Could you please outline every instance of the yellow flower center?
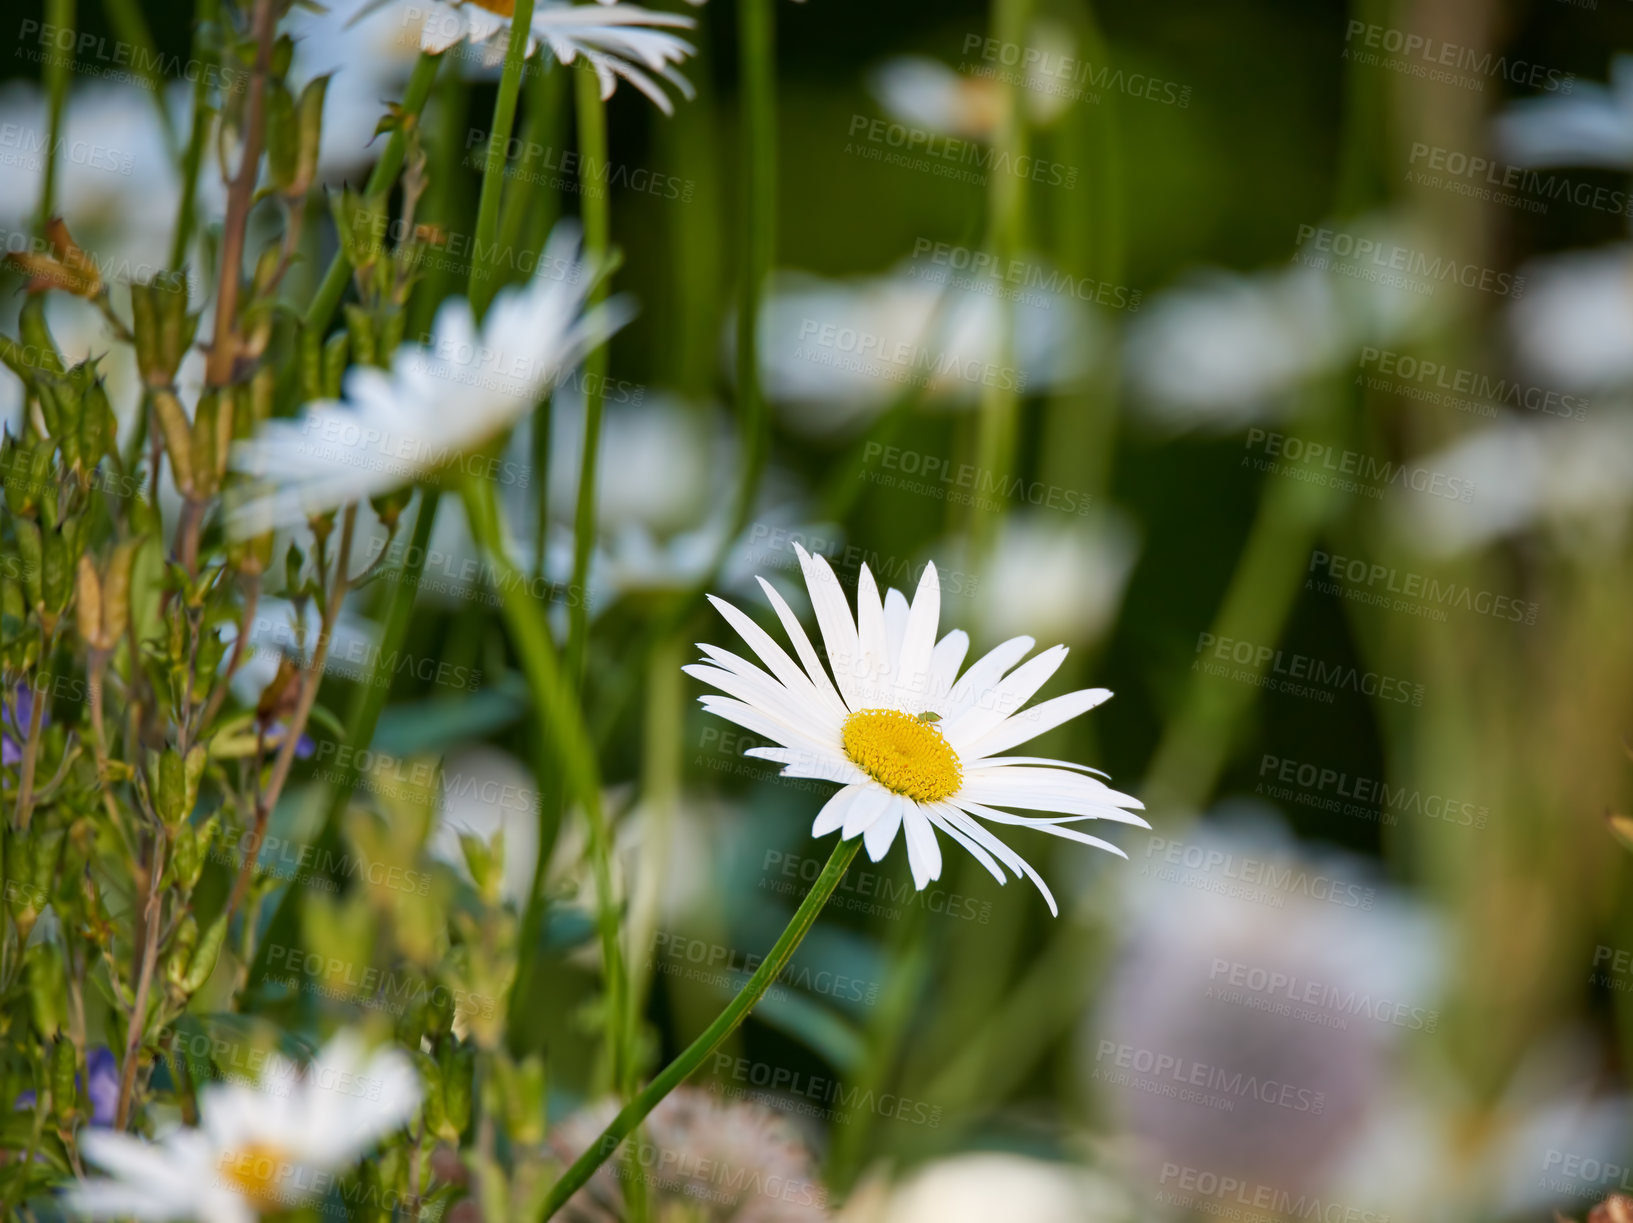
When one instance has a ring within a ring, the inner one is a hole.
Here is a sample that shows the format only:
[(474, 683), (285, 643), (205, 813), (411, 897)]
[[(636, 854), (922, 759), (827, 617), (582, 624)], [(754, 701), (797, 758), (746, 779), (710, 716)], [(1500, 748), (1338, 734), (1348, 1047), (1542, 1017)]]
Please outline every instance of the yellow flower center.
[(470, 2), (491, 13), (507, 19), (513, 18), (515, 9), (515, 0), (470, 0)]
[(957, 755), (937, 726), (898, 710), (861, 710), (848, 715), (842, 726), (842, 743), (847, 756), (877, 782), (894, 792), (920, 802), (936, 802), (957, 792), (962, 782), (962, 769)]
[(284, 1197), (279, 1191), (280, 1182), (290, 1173), (294, 1166), (286, 1152), (275, 1146), (259, 1143), (252, 1143), (243, 1149), (229, 1152), (221, 1156), (218, 1167), (222, 1175), (250, 1201), (263, 1208), (274, 1208), (284, 1204)]

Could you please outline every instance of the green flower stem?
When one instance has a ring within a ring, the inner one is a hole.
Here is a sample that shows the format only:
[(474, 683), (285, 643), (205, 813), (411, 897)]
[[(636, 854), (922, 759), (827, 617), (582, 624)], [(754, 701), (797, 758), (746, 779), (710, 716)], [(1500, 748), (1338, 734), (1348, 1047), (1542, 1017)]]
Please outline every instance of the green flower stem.
[[(539, 753), (560, 763), (570, 793), (578, 798), (588, 823), (589, 849), (597, 896), (597, 918), (607, 986), (609, 1012), (620, 1025), (627, 1013), (627, 980), (619, 938), (619, 916), (612, 891), (610, 835), (601, 803), (600, 777), (593, 748), (573, 691), (567, 683), (541, 609), (507, 551), (493, 481), (471, 477), (464, 486), (464, 499), (471, 530), (493, 567), (503, 615), (537, 709), (541, 733)], [(522, 941), (514, 990), (521, 990), (532, 978), (540, 941), (531, 936), (537, 923), (522, 926), (530, 935)], [(615, 1039), (615, 1078), (623, 1077), (627, 1041)], [(540, 823), (556, 818), (551, 806), (540, 803)], [(554, 829), (540, 826), (540, 839), (554, 838)]]
[(518, 98), (531, 30), (534, 0), (516, 0), (487, 145), (474, 239), (468, 295), (476, 317), (480, 319), (497, 289), (499, 258), (497, 237), (507, 155), (513, 131)]
[[(581, 686), (587, 655), (589, 611), (586, 593), (596, 531), (596, 479), (608, 357), (606, 345), (599, 345), (586, 356), (582, 381), (584, 408), (583, 443), (576, 501), (566, 660), (568, 682), (575, 691)], [(582, 62), (575, 69), (575, 96), (579, 147), (580, 187), (586, 254), (591, 263), (601, 263), (608, 254), (610, 239), (610, 204), (605, 183), (597, 182), (609, 160), (605, 110), (594, 69)], [(603, 278), (591, 292), (591, 307), (605, 299), (607, 283)]]
[[(166, 103), (165, 83), (158, 70), (159, 56), (149, 25), (135, 0), (104, 0), (104, 10), (117, 38), (133, 51), (132, 58), (139, 66), (138, 70), (152, 98), (167, 139), (173, 146), (175, 137), (172, 118)], [(199, 70), (198, 76), (202, 78), (209, 75)]]
[(38, 226), (42, 229), (55, 213), (58, 151), (62, 133), (62, 125), (68, 92), (68, 79), (73, 67), (73, 33), (75, 29), (75, 0), (45, 0), (46, 22), (69, 35), (66, 41), (71, 50), (57, 53), (47, 60), (43, 73), (49, 100), (49, 140), (39, 206)]
[(744, 195), (739, 259), (741, 280), (736, 323), (736, 381), (740, 427), (743, 440), (743, 475), (737, 490), (733, 517), (713, 570), (717, 570), (750, 517), (769, 449), (769, 424), (759, 374), (759, 326), (762, 304), (775, 253), (776, 191), (776, 124), (774, 0), (739, 0), (741, 161), (741, 184)]
[[(209, 136), (211, 115), (209, 104), (208, 72), (199, 69), (194, 85), (190, 135), (182, 163), (181, 195), (168, 268), (178, 272), (184, 264), (196, 221), (196, 204), (197, 184)], [(198, 0), (192, 54), (201, 62), (206, 48), (205, 30), (219, 21), (219, 0)]]
[[(1013, 465), (1020, 396), (1014, 385), (984, 387), (977, 427), (977, 464), (987, 474), (1007, 473)], [(989, 248), (1004, 268), (1019, 256), (1024, 245), (1027, 197), (1024, 177), (1010, 170), (993, 170), (988, 187)], [(1006, 78), (1001, 87), (1003, 115), (996, 142), (998, 164), (1011, 167), (1023, 164), (1028, 151), (1024, 88), (1016, 79)], [(992, 0), (993, 34), (1006, 44), (1025, 46), (1033, 0)], [(1015, 311), (1007, 307), (999, 311), (997, 365), (1004, 366), (1013, 362)], [(998, 516), (972, 509), (970, 527), (974, 555), (980, 557), (990, 543)]]
[[(304, 324), (309, 330), (325, 331), (345, 291), (351, 270), (344, 248), (336, 252), (304, 317)], [(421, 54), (413, 70), (401, 106), (403, 122), (417, 121), (428, 97), (441, 61), (441, 55)], [(391, 135), (365, 186), (365, 195), (373, 197), (386, 191), (400, 170), (406, 155), (407, 137), (400, 126)], [(520, 0), (530, 8), (530, 0)]]
[(706, 1030), (621, 1110), (617, 1116), (553, 1186), (544, 1203), (540, 1219), (549, 1220), (578, 1191), (660, 1101), (696, 1071), (707, 1057), (744, 1021), (753, 1007), (781, 974), (861, 848), (862, 837), (840, 841), (783, 933), (744, 987)]

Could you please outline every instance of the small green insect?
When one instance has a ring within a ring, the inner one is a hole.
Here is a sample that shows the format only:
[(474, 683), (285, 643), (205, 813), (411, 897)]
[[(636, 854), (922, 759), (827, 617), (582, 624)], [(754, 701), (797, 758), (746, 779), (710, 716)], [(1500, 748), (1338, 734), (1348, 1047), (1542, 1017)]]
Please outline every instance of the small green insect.
[(917, 715), (917, 720), (923, 723), (932, 724), (939, 722), (941, 719), (941, 714), (931, 711), (924, 711)]

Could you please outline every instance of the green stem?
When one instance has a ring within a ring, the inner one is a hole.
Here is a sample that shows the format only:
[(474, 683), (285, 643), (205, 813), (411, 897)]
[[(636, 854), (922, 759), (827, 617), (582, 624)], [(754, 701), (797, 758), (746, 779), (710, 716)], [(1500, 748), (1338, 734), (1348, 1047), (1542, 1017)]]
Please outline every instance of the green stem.
[[(1001, 267), (1008, 267), (1020, 254), (1025, 241), (1026, 179), (1008, 168), (1024, 164), (1028, 149), (1028, 133), (1024, 111), (1025, 89), (1016, 79), (1006, 78), (1001, 88), (1003, 116), (995, 144), (1000, 154), (990, 175), (988, 193), (989, 246)], [(1011, 381), (999, 379), (983, 389), (977, 436), (977, 465), (989, 475), (1010, 472), (1014, 460), (1015, 434), (1021, 398)], [(1033, 0), (993, 0), (992, 19), (994, 35), (1005, 45), (1025, 46)], [(1007, 307), (999, 311), (998, 342), (995, 364), (1009, 366), (1014, 352), (1014, 311)], [(990, 541), (998, 516), (971, 510), (972, 551), (979, 557)]]
[(544, 1203), (540, 1219), (549, 1220), (578, 1191), (660, 1101), (697, 1070), (706, 1058), (744, 1021), (755, 1004), (780, 975), (834, 891), (861, 847), (861, 837), (838, 842), (829, 860), (770, 952), (743, 988), (707, 1029), (622, 1109), (617, 1116), (553, 1186)]
[(769, 448), (769, 423), (759, 378), (759, 321), (775, 250), (776, 192), (776, 119), (774, 0), (739, 0), (742, 146), (740, 171), (744, 193), (740, 259), (741, 283), (736, 324), (736, 377), (739, 417), (743, 440), (743, 474), (739, 485), (731, 528), (722, 544), (722, 557), (748, 522)]
[(192, 51), (199, 68), (194, 85), (190, 136), (183, 159), (181, 193), (169, 264), (171, 270), (178, 271), (183, 267), (196, 221), (196, 198), (198, 178), (203, 161), (210, 128), (210, 117), (208, 80), (211, 74), (201, 70), (206, 41), (205, 30), (219, 21), (219, 0), (198, 0)]
[(507, 155), (513, 131), (518, 96), (531, 28), (535, 0), (516, 0), (504, 64), (499, 84), (487, 146), (472, 253), (468, 294), (474, 314), (480, 319), (497, 289), (498, 264), (497, 237)]
[[(567, 677), (575, 690), (581, 685), (587, 656), (589, 608), (585, 597), (596, 531), (596, 482), (608, 350), (601, 344), (586, 356), (582, 376), (584, 412), (582, 452), (575, 510), (572, 574), (569, 590), (569, 623), (566, 653)], [(593, 264), (605, 260), (610, 242), (610, 205), (606, 186), (598, 181), (608, 161), (608, 147), (605, 112), (595, 72), (585, 63), (574, 72), (579, 151), (581, 208), (585, 232), (586, 254)], [(606, 298), (605, 279), (591, 293), (591, 306)]]
[[(571, 687), (566, 682), (542, 610), (529, 592), (529, 584), (508, 556), (493, 481), (471, 477), (464, 486), (464, 499), (473, 536), (489, 557), (501, 602), (501, 609), (537, 709), (541, 733), (539, 758), (557, 760), (566, 778), (568, 790), (578, 798), (588, 823), (589, 847), (597, 894), (597, 921), (605, 967), (610, 1015), (620, 1025), (626, 1012), (627, 981), (619, 939), (619, 917), (612, 890), (610, 837), (601, 803), (600, 780), (594, 750)], [(535, 927), (523, 924), (530, 937), (523, 941), (514, 990), (531, 981), (540, 941), (530, 935)], [(552, 806), (540, 803), (540, 840), (554, 839), (554, 828), (541, 826), (555, 817)], [(617, 1039), (615, 1075), (621, 1077), (624, 1042)]]
[[(165, 83), (158, 70), (159, 56), (150, 28), (139, 6), (132, 0), (104, 0), (104, 10), (117, 38), (131, 49), (146, 88), (151, 95), (167, 140), (173, 147), (175, 136), (172, 119), (166, 102)], [(202, 78), (209, 75), (199, 70), (198, 76)]]
[[(343, 247), (337, 250), (305, 315), (304, 326), (321, 333), (327, 329), (329, 322), (343, 295), (350, 275), (350, 265)], [(421, 54), (414, 68), (401, 105), (403, 125), (416, 121), (425, 104), (441, 61), (440, 55)], [(406, 155), (407, 139), (405, 126), (393, 131), (379, 160), (375, 165), (365, 187), (365, 195), (375, 197), (387, 190), (400, 170)]]
[(67, 32), (68, 52), (57, 51), (47, 60), (44, 73), (49, 101), (49, 141), (39, 207), (38, 225), (41, 230), (54, 214), (58, 159), (57, 154), (62, 135), (62, 125), (68, 91), (68, 79), (72, 70), (75, 22), (75, 0), (46, 0), (46, 22), (57, 30)]

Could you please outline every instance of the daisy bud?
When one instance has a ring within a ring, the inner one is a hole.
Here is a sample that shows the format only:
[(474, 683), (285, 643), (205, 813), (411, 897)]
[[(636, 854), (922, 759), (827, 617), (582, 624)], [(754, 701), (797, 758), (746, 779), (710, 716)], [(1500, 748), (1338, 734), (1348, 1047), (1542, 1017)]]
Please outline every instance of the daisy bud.
[(199, 927), (193, 913), (186, 913), (171, 941), (171, 945), (165, 967), (166, 980), (174, 992), (180, 992), (187, 973), (187, 969), (199, 939)]
[(193, 442), (191, 428), (179, 400), (173, 391), (160, 387), (151, 392), (150, 399), (160, 435), (172, 466), (174, 481), (178, 490), (190, 497), (194, 495), (195, 489), (192, 458)]
[(138, 365), (144, 382), (148, 387), (164, 387), (172, 384), (177, 370), (196, 334), (199, 314), (189, 312), (186, 280), (182, 275), (166, 273), (155, 277), (147, 283), (131, 285), (131, 294)]
[(22, 581), (30, 607), (39, 607), (43, 601), (42, 571), (43, 567), (43, 546), (40, 528), (36, 523), (27, 518), (18, 517), (14, 523), (18, 549), (22, 562)]
[(130, 586), (135, 557), (143, 542), (140, 537), (123, 542), (115, 547), (103, 576), (102, 585), (102, 631), (107, 648), (112, 649), (128, 627)]
[(309, 82), (302, 91), (296, 108), (295, 119), (297, 138), (296, 170), (292, 193), (304, 195), (316, 177), (322, 129), (322, 113), (329, 76), (325, 74)]
[(26, 962), (26, 978), (32, 1006), (32, 1019), (40, 1032), (58, 1032), (66, 1025), (66, 999), (68, 995), (65, 955), (59, 943), (42, 941), (28, 950)]
[(268, 176), (278, 191), (286, 196), (302, 194), (294, 186), (297, 175), (298, 145), (299, 140), (296, 121), (294, 100), (286, 86), (280, 80), (268, 83), (266, 98), (266, 115), (265, 138)]
[(31, 295), (25, 301), (19, 316), (19, 333), (23, 341), (24, 350), (34, 354), (34, 370), (60, 374), (64, 368), (58, 355), (57, 347), (44, 318), (44, 300), (36, 295)]
[(366, 310), (354, 303), (347, 303), (345, 307), (345, 320), (356, 362), (365, 365), (377, 365), (378, 348), (373, 320)]
[(228, 913), (224, 909), (203, 933), (190, 959), (187, 970), (181, 981), (181, 988), (185, 994), (190, 995), (201, 989), (213, 971), (219, 958), (226, 934)]
[(54, 1042), (51, 1052), (50, 1082), (54, 1118), (62, 1129), (72, 1129), (78, 1114), (77, 1063), (75, 1048), (69, 1040), (60, 1037)]
[(81, 555), (78, 561), (76, 575), (76, 623), (79, 635), (91, 650), (105, 649), (102, 625), (103, 613), (101, 583), (93, 563), (88, 555)]

